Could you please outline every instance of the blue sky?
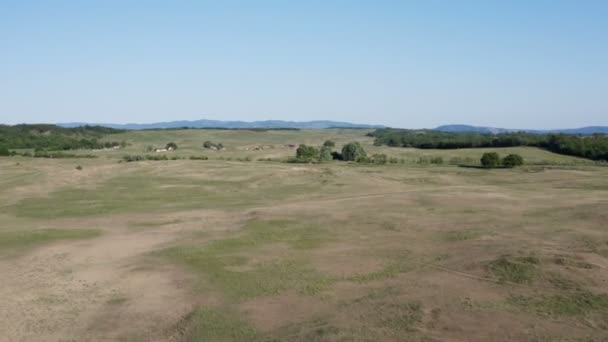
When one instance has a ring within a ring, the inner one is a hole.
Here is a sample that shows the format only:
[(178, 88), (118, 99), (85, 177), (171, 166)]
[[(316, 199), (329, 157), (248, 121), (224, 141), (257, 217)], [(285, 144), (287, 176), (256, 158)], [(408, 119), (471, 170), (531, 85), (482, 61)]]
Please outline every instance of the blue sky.
[(517, 1), (336, 1), (0, 1), (0, 122), (149, 122), (198, 119), (245, 120), (281, 119), (297, 121), (327, 119), (415, 128), (457, 123), (518, 128), (558, 128), (608, 124), (608, 1)]

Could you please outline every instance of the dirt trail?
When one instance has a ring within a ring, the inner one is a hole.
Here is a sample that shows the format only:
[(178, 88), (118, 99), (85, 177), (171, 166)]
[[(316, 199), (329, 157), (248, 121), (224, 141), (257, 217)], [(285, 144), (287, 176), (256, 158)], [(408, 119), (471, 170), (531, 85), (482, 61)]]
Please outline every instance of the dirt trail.
[(0, 318), (1, 341), (48, 341), (85, 340), (90, 341), (113, 340), (150, 340), (167, 338), (167, 329), (192, 310), (192, 301), (188, 300), (187, 280), (174, 269), (153, 267), (141, 267), (141, 257), (146, 253), (157, 249), (175, 238), (173, 232), (157, 229), (134, 233), (123, 229), (108, 231), (101, 237), (86, 241), (64, 242), (41, 248), (19, 258), (0, 261), (0, 272), (2, 276)]

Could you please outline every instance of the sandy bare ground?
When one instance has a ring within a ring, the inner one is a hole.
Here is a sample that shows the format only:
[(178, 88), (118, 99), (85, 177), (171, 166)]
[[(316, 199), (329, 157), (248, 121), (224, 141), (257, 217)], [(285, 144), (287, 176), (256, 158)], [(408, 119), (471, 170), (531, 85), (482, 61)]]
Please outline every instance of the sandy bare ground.
[[(145, 260), (147, 255), (169, 243), (192, 228), (200, 229), (209, 226), (209, 230), (217, 229), (217, 219), (228, 222), (224, 227), (230, 227), (229, 221), (210, 213), (181, 213), (180, 217), (188, 222), (174, 220), (173, 215), (156, 219), (162, 224), (134, 231), (116, 222), (125, 222), (126, 218), (121, 217), (88, 221), (87, 226), (110, 226), (101, 237), (83, 241), (62, 242), (37, 249), (23, 256), (0, 261), (0, 272), (2, 276), (0, 318), (1, 341), (96, 341), (119, 340), (132, 341), (173, 340), (177, 332), (172, 328), (197, 305), (191, 298), (190, 279), (183, 273), (174, 268), (166, 266), (148, 265)], [(142, 223), (151, 223), (149, 218)]]

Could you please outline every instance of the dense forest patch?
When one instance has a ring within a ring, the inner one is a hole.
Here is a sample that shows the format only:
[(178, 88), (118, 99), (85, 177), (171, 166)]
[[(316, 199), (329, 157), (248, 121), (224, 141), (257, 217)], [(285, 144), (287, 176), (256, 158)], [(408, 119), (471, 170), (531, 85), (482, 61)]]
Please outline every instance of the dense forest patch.
[(396, 147), (411, 147), (423, 149), (448, 149), (494, 147), (506, 147), (527, 146), (543, 148), (555, 153), (581, 157), (596, 160), (608, 160), (608, 136), (603, 134), (585, 135), (555, 134), (539, 134), (520, 132), (493, 134), (470, 132), (445, 132), (430, 130), (420, 130), (388, 129), (379, 129), (367, 134), (375, 139), (375, 145), (386, 145)]
[(102, 142), (97, 141), (107, 135), (123, 132), (123, 130), (116, 129), (99, 126), (85, 126), (69, 128), (62, 127), (50, 124), (22, 124), (13, 126), (5, 125), (0, 125), (0, 147), (12, 149), (66, 150), (83, 149), (98, 149), (118, 147), (125, 144), (122, 142)]

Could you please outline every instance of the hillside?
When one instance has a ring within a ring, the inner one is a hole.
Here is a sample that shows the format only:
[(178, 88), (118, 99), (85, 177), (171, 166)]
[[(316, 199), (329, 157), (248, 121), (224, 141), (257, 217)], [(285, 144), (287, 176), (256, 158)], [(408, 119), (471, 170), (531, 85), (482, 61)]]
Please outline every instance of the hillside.
[(458, 124), (453, 125), (443, 125), (435, 128), (435, 130), (446, 132), (465, 132), (488, 133), (497, 134), (501, 133), (522, 132), (542, 134), (551, 133), (579, 134), (588, 135), (599, 133), (608, 134), (608, 126), (591, 126), (579, 128), (567, 129), (540, 130), (522, 129), (512, 129), (491, 127), (477, 126)]

